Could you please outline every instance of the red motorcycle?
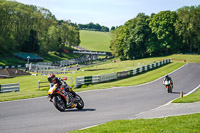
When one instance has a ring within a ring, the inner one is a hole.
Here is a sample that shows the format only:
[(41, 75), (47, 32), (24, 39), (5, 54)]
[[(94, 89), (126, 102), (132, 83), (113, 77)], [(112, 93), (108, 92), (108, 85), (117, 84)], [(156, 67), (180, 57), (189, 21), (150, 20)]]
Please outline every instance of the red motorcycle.
[[(56, 86), (56, 85), (51, 84), (50, 87), (49, 91), (48, 92), (48, 97), (51, 98), (54, 105), (58, 110), (62, 112), (66, 110), (65, 109), (77, 108), (78, 109), (83, 109), (84, 105), (84, 102), (81, 97), (77, 94), (76, 93), (76, 97), (73, 97), (72, 93), (69, 91), (70, 92), (66, 92), (64, 87), (62, 87), (58, 89)], [(67, 88), (70, 89), (72, 88)]]

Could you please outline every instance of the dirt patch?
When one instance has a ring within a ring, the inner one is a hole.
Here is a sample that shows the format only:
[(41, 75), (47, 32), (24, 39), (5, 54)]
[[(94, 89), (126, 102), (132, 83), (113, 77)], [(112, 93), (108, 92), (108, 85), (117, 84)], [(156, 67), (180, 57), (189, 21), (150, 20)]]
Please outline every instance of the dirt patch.
[(0, 69), (0, 78), (9, 78), (17, 76), (26, 75), (30, 75), (30, 73), (25, 72), (25, 71), (13, 68), (7, 68), (9, 69), (5, 68), (7, 69)]

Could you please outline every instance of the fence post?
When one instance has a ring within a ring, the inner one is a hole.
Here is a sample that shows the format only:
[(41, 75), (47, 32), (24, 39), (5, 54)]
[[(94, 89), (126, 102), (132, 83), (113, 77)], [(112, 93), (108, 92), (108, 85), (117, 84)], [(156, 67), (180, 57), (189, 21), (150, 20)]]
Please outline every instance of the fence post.
[(40, 90), (40, 80), (38, 80), (38, 90)]
[(20, 91), (20, 83), (18, 83), (19, 89), (19, 93)]

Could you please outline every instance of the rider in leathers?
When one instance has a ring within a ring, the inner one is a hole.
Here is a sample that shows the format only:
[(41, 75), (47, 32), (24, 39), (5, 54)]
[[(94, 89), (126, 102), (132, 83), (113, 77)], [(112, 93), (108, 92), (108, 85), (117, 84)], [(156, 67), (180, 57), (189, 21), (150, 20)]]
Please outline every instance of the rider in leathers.
[(173, 82), (171, 78), (171, 77), (168, 76), (170, 75), (166, 75), (163, 81), (163, 85), (165, 81), (170, 81), (172, 86), (173, 89)]
[[(59, 89), (61, 88), (59, 87), (64, 87), (66, 92), (71, 92), (71, 93), (75, 99), (76, 95), (76, 93), (74, 92), (70, 86), (68, 86), (68, 84), (60, 78), (58, 78), (53, 74), (52, 74), (47, 77), (49, 78), (47, 78), (51, 85), (52, 84), (56, 84), (56, 90)], [(52, 102), (52, 99), (49, 100)]]

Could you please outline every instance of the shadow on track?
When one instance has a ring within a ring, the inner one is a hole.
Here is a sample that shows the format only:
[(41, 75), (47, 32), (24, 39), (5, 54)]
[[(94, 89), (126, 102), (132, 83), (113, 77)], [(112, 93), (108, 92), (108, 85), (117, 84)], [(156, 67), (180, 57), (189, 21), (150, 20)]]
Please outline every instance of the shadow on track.
[(172, 94), (180, 94), (180, 92), (172, 92)]
[(63, 111), (65, 112), (81, 112), (92, 111), (96, 111), (96, 109), (90, 109), (84, 108), (86, 109), (73, 109)]
[[(179, 94), (180, 96), (181, 92), (172, 92), (172, 94)], [(188, 93), (183, 93), (183, 95), (187, 94)]]

